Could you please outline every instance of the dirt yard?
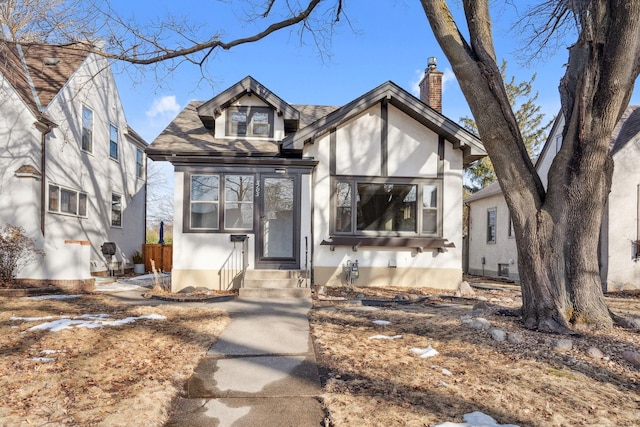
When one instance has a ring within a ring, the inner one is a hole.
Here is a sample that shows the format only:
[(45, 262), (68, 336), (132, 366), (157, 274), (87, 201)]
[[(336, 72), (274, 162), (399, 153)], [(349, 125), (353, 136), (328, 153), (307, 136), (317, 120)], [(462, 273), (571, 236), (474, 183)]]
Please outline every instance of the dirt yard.
[[(329, 289), (326, 297), (316, 300), (310, 318), (324, 389), (323, 401), (333, 426), (427, 426), (445, 421), (461, 423), (463, 414), (479, 411), (492, 417), (500, 424), (515, 424), (522, 426), (640, 426), (640, 369), (621, 357), (623, 351), (640, 351), (640, 332), (616, 328), (612, 331), (585, 333), (578, 338), (550, 335), (522, 329), (517, 318), (498, 314), (497, 308), (519, 307), (520, 294), (515, 286), (504, 286), (502, 290), (476, 289), (473, 298), (455, 298), (452, 293), (430, 290), (345, 288)], [(460, 320), (482, 299), (484, 309), (472, 314), (488, 320), (493, 328), (504, 330), (508, 339), (496, 342), (489, 329), (474, 329)], [(640, 316), (640, 295), (624, 294), (607, 298), (611, 308), (620, 314)], [(412, 348), (426, 350), (429, 346), (439, 353), (427, 359), (411, 352)], [(562, 338), (572, 339), (571, 350), (554, 350), (555, 343)], [(393, 298), (406, 300), (380, 307), (366, 305)], [(365, 305), (352, 304), (348, 300), (365, 299)]]
[[(501, 315), (498, 308), (517, 308), (520, 296), (516, 287), (486, 282), (487, 289), (475, 288), (475, 295), (464, 298), (454, 296), (452, 292), (400, 289), (333, 288), (323, 298), (316, 298), (309, 316), (324, 388), (322, 398), (331, 426), (428, 426), (441, 422), (462, 422), (462, 415), (478, 410), (496, 419), (498, 423), (525, 426), (640, 426), (640, 368), (622, 357), (624, 351), (640, 352), (640, 332), (618, 328), (605, 332), (584, 333), (581, 337), (564, 337), (522, 330), (516, 317)], [(64, 300), (0, 297), (0, 425), (17, 426), (45, 425), (50, 426), (162, 426), (167, 419), (173, 397), (178, 394), (197, 363), (227, 325), (228, 318), (222, 310), (186, 308), (182, 303), (163, 307), (128, 306), (108, 296), (92, 294)], [(612, 310), (630, 316), (640, 316), (640, 294), (626, 293), (607, 297)], [(508, 339), (496, 342), (489, 329), (472, 329), (468, 315), (479, 301), (483, 304), (473, 316), (486, 318), (493, 328), (503, 329)], [(571, 350), (553, 350), (556, 341), (571, 338)], [(410, 350), (436, 349), (436, 356), (423, 358)], [(352, 302), (364, 299), (365, 305)]]
[[(6, 426), (90, 426), (162, 426), (166, 421), (172, 398), (178, 394), (196, 365), (227, 325), (228, 317), (220, 310), (187, 308), (183, 306), (143, 307), (127, 306), (106, 295), (84, 295), (64, 300), (0, 297), (0, 425)], [(55, 331), (46, 328), (61, 328), (66, 325), (72, 327)]]

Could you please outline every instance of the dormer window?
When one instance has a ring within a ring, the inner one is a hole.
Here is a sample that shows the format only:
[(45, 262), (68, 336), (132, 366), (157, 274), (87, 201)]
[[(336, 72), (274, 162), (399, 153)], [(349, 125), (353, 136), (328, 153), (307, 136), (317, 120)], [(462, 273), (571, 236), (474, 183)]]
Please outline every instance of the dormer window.
[(260, 137), (264, 138), (273, 137), (273, 110), (266, 107), (257, 107), (232, 107), (228, 109), (226, 132), (226, 136), (251, 137)]

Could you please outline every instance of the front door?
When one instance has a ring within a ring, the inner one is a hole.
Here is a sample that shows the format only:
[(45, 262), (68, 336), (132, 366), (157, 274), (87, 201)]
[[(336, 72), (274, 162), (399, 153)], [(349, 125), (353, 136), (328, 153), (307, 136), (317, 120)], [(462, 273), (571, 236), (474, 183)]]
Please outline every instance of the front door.
[(299, 269), (299, 195), (299, 175), (261, 175), (260, 182), (261, 191), (260, 197), (259, 228), (257, 238), (257, 257), (256, 267), (267, 269)]

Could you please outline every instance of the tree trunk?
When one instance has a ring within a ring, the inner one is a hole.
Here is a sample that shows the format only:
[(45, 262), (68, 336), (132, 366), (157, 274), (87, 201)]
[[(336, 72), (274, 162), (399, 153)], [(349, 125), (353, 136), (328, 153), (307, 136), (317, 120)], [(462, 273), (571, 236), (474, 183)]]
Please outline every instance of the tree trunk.
[(640, 65), (640, 1), (600, 0), (571, 5), (585, 9), (572, 11), (580, 21), (580, 34), (577, 42), (570, 50), (569, 64), (561, 85), (562, 111), (565, 118), (563, 145), (553, 162), (548, 177), (549, 185), (546, 191), (528, 156), (504, 87), (495, 58), (487, 0), (463, 0), (470, 42), (463, 39), (448, 8), (446, 0), (421, 0), (435, 36), (450, 62), (476, 121), (479, 133), (494, 167), (513, 220), (518, 251), (518, 263), (523, 296), (522, 314), (525, 327), (554, 332), (570, 333), (570, 328), (583, 326), (610, 327), (612, 323), (602, 292), (598, 258), (598, 247), (602, 217), (610, 188), (613, 164), (609, 151), (609, 143), (613, 129), (629, 100)]

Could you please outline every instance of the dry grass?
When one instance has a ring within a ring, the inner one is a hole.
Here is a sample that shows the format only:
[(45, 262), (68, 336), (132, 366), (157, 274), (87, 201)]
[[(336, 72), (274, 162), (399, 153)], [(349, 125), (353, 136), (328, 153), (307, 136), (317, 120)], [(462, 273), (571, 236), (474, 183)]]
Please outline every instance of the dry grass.
[[(494, 315), (487, 317), (491, 324), (509, 333), (520, 333), (524, 339), (521, 344), (494, 341), (488, 332), (471, 329), (461, 323), (460, 316), (469, 312), (476, 300), (439, 297), (444, 292), (423, 290), (430, 297), (421, 303), (389, 307), (371, 311), (337, 301), (316, 301), (310, 316), (313, 335), (324, 387), (323, 401), (329, 414), (332, 426), (425, 426), (445, 421), (461, 422), (463, 414), (480, 410), (501, 422), (529, 426), (640, 426), (640, 370), (621, 358), (620, 353), (625, 350), (640, 351), (640, 336), (637, 332), (616, 328), (612, 331), (587, 333), (580, 337), (572, 337), (574, 349), (562, 355), (551, 350), (553, 342), (563, 337), (521, 329), (517, 318)], [(417, 291), (392, 289), (352, 289), (338, 288), (329, 292), (335, 297), (355, 298), (358, 293), (364, 293), (366, 298), (379, 299)], [(610, 305), (620, 312), (640, 316), (640, 299), (636, 298), (609, 298)], [(423, 348), (434, 347), (440, 354), (432, 358), (422, 359), (409, 351), (413, 347)], [(517, 299), (517, 292), (481, 291), (484, 297)], [(604, 354), (605, 358), (596, 360), (585, 354), (589, 346), (597, 346)], [(370, 340), (376, 334), (404, 336), (395, 340)], [(377, 327), (372, 320), (389, 320), (391, 325)], [(517, 303), (505, 304), (515, 308)]]
[[(220, 310), (187, 308), (178, 306), (127, 306), (107, 296), (95, 295), (84, 295), (79, 298), (64, 300), (36, 300), (25, 298), (0, 298), (0, 424), (13, 426), (32, 425), (63, 426), (71, 425), (134, 426), (160, 426), (166, 421), (171, 401), (179, 392), (193, 369), (228, 323), (227, 315)], [(30, 331), (31, 327), (42, 322), (14, 321), (10, 317), (72, 316), (107, 313), (114, 319), (121, 319), (131, 316), (158, 314), (166, 316), (166, 320), (145, 319), (120, 326), (93, 329), (77, 328), (56, 332)], [(41, 356), (54, 358), (55, 362), (45, 363), (29, 359)], [(47, 351), (55, 350), (56, 354), (46, 355)]]

